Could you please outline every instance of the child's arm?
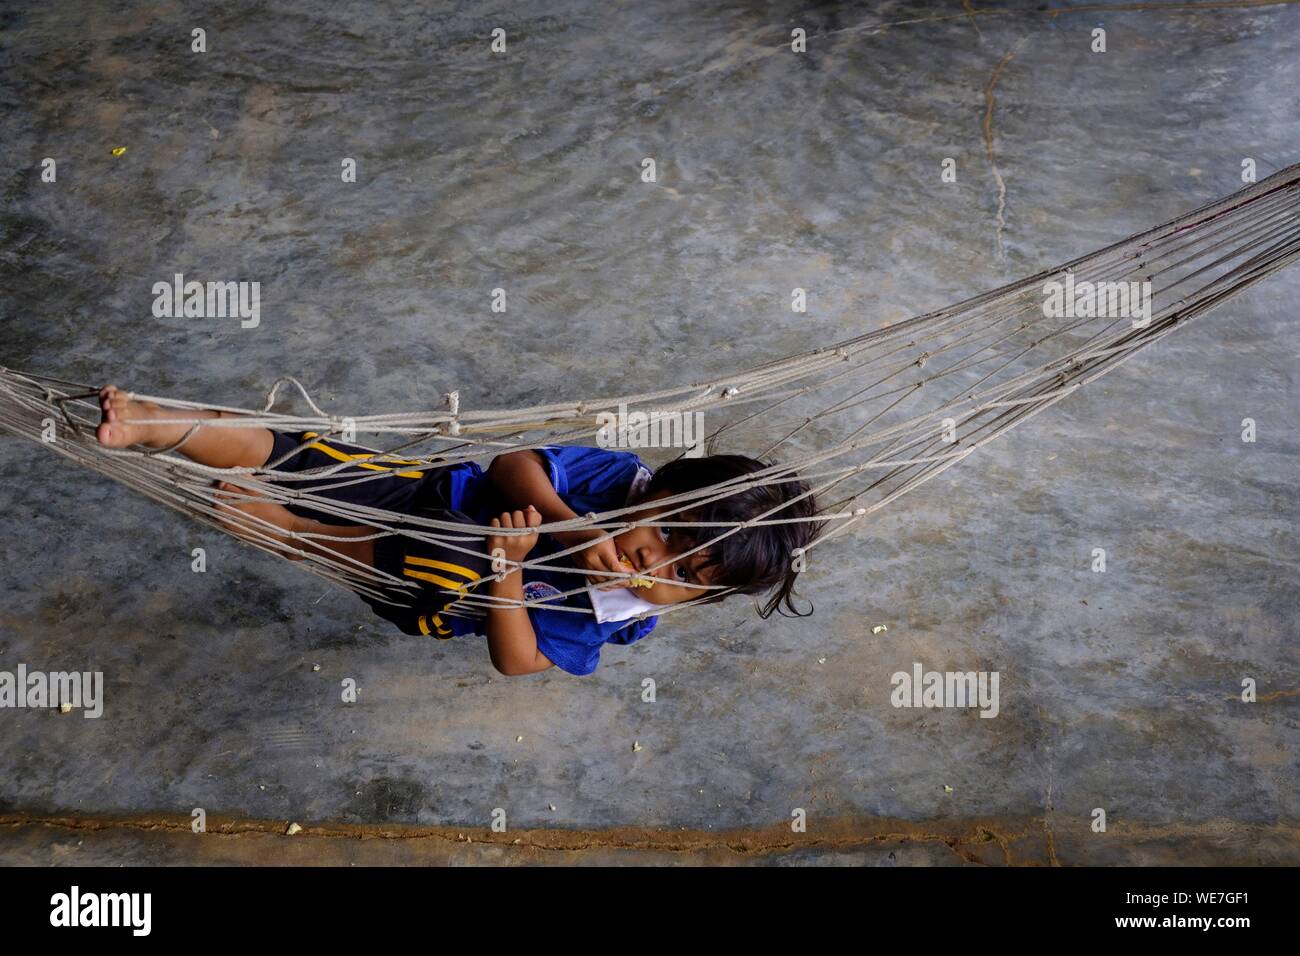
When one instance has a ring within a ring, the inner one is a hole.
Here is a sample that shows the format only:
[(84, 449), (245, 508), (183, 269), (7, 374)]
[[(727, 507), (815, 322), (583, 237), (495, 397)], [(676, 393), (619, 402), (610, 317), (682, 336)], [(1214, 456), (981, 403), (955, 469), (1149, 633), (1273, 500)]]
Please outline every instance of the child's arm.
[[(579, 516), (565, 504), (552, 485), (543, 456), (531, 449), (499, 455), (490, 465), (487, 473), (494, 485), (512, 505), (527, 504), (535, 508), (546, 522), (565, 521)], [(591, 570), (626, 573), (627, 569), (619, 562), (617, 549), (611, 537), (602, 542), (575, 553), (572, 558), (581, 566)], [(551, 535), (566, 548), (601, 537), (605, 532), (595, 528), (565, 532), (556, 532)], [(609, 583), (610, 579), (598, 578), (596, 583)], [(628, 587), (628, 582), (620, 582), (615, 586)]]
[[(538, 650), (536, 636), (526, 609), (520, 606), (508, 607), (489, 607), (486, 612), (486, 632), (492, 663), (501, 674), (515, 676), (539, 672), (553, 666), (552, 662)], [(538, 534), (534, 533), (522, 536), (489, 536), (487, 544), (489, 554), (500, 548), (507, 561), (522, 561), (536, 544)], [(503, 580), (490, 579), (487, 592), (493, 597), (523, 601), (522, 571), (516, 568), (508, 572)], [(542, 514), (530, 504), (528, 512), (518, 511), (503, 513), (500, 518), (492, 520), (492, 527), (519, 528), (534, 528), (542, 523)]]

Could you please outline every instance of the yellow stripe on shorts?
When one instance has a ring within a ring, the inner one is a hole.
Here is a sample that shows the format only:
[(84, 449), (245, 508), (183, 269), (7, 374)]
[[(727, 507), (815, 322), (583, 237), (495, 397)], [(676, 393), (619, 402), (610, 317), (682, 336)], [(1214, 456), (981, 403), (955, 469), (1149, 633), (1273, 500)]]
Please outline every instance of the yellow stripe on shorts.
[[(470, 569), (447, 561), (410, 555), (406, 555), (405, 562), (408, 566), (403, 569), (404, 575), (414, 578), (431, 582), (456, 592), (458, 596), (446, 605), (443, 610), (452, 606), (464, 597), (483, 580)], [(434, 636), (441, 640), (447, 640), (454, 636), (454, 631), (444, 623), (439, 614), (433, 614), (432, 621), (437, 632)], [(415, 570), (411, 565), (443, 571), (463, 577), (465, 582), (461, 583), (430, 571)], [(419, 618), (419, 625), (423, 633), (429, 634), (425, 614)]]
[(432, 616), (432, 620), (437, 631), (436, 635), (432, 634), (428, 625), (428, 615), (421, 615), (418, 619), (418, 626), (423, 635), (428, 636), (434, 636), (441, 640), (447, 640), (454, 636), (453, 631), (445, 626), (440, 616), (436, 614)]
[(458, 593), (463, 596), (468, 585), (435, 574), (413, 570), (409, 568), (404, 568), (404, 575), (414, 578), (431, 582)]
[(480, 579), (478, 575), (468, 568), (448, 562), (429, 558), (407, 555), (406, 564), (421, 567), (434, 568), (462, 576), (469, 583), (477, 583)]
[[(435, 573), (416, 570), (410, 567), (403, 568), (404, 575), (414, 578), (427, 581), (456, 592), (458, 596), (445, 607), (451, 607), (482, 581), (472, 570), (462, 566), (440, 560), (407, 555), (405, 564), (438, 569), (466, 578), (464, 584)], [(454, 636), (453, 630), (444, 623), (439, 614), (433, 614), (432, 621), (437, 633), (432, 635), (426, 622), (428, 615), (421, 615), (418, 621), (418, 625), (423, 634), (434, 636), (441, 640), (447, 640)]]
[[(393, 471), (393, 467), (382, 466), (369, 463), (361, 460), (377, 457), (375, 453), (349, 454), (331, 447), (325, 443), (328, 439), (322, 439), (318, 442), (313, 442), (306, 447), (318, 450), (337, 460), (352, 462), (358, 467), (379, 471), (392, 471), (395, 476), (407, 478), (424, 478), (426, 473), (422, 471)], [(397, 465), (413, 465), (422, 463), (416, 460), (383, 457), (382, 460), (390, 461)], [(318, 433), (304, 431), (303, 436), (307, 438), (319, 438)]]

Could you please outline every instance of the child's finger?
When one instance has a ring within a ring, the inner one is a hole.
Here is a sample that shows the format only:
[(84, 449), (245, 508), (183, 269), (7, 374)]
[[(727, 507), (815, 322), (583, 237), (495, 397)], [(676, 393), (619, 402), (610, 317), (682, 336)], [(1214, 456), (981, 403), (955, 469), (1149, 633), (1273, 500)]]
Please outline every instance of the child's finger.
[(543, 521), (542, 516), (532, 505), (528, 505), (527, 526), (531, 528), (537, 528)]
[[(604, 570), (620, 574), (626, 574), (628, 569), (616, 561), (610, 561), (607, 556), (602, 555), (603, 560)], [(630, 581), (627, 579), (607, 579), (603, 589), (609, 590), (630, 587)]]
[(602, 545), (598, 553), (602, 561), (609, 569), (623, 571), (621, 564), (619, 550), (612, 539)]

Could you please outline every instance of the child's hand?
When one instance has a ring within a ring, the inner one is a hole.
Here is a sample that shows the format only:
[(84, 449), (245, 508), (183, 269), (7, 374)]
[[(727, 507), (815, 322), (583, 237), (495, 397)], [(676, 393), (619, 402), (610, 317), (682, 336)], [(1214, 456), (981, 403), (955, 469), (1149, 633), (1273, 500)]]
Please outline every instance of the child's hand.
[[(516, 536), (489, 536), (487, 542), (489, 556), (500, 551), (508, 561), (519, 562), (526, 558), (537, 542), (539, 534), (535, 531), (529, 534)], [(530, 504), (526, 511), (503, 512), (499, 518), (492, 519), (491, 526), (495, 528), (535, 528), (542, 523), (542, 515)]]
[[(606, 571), (624, 574), (632, 569), (619, 561), (618, 550), (612, 537), (573, 554), (570, 559), (581, 568), (593, 571)], [(555, 535), (567, 549), (583, 541), (601, 537), (605, 532), (597, 530), (579, 530)], [(587, 579), (605, 589), (628, 588), (632, 585), (628, 580), (619, 580), (601, 576)]]

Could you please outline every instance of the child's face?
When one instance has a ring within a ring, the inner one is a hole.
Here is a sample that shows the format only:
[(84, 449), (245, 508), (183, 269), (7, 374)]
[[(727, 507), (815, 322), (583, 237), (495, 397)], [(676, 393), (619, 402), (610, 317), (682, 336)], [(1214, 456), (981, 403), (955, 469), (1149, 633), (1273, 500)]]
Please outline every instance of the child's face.
[[(698, 551), (683, 558), (678, 557), (680, 552), (690, 550), (694, 545), (679, 542), (674, 528), (639, 526), (615, 536), (613, 540), (620, 554), (626, 555), (638, 572), (680, 583), (672, 584), (656, 580), (652, 586), (633, 589), (634, 594), (651, 603), (667, 605), (709, 596), (712, 592), (685, 586), (689, 584), (708, 585), (717, 567), (699, 568), (706, 558), (706, 551)], [(651, 507), (633, 514), (634, 519), (653, 519), (668, 509)], [(666, 517), (666, 521), (688, 521), (683, 511)], [(669, 496), (667, 491), (646, 499), (646, 503)], [(671, 562), (656, 568), (663, 561)]]

